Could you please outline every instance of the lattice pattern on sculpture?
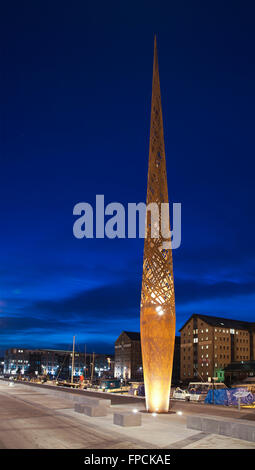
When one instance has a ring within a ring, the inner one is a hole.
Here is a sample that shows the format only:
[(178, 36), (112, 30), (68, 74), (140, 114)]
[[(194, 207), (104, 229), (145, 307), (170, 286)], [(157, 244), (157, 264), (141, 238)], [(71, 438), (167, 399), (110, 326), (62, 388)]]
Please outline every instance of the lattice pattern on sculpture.
[[(172, 252), (169, 237), (168, 241), (168, 249), (164, 248), (165, 239), (161, 233), (161, 203), (168, 203), (168, 195), (162, 113), (156, 40), (155, 38), (151, 116), (149, 161), (147, 191), (147, 206), (152, 203), (157, 203), (160, 220), (156, 222), (148, 211), (146, 225), (146, 235), (144, 246), (143, 277), (141, 299), (141, 337), (144, 375), (147, 409), (151, 411), (168, 411), (172, 368), (175, 333), (175, 302), (173, 273)], [(159, 229), (159, 238), (152, 238), (152, 229)], [(168, 219), (168, 227), (170, 232), (170, 224)]]

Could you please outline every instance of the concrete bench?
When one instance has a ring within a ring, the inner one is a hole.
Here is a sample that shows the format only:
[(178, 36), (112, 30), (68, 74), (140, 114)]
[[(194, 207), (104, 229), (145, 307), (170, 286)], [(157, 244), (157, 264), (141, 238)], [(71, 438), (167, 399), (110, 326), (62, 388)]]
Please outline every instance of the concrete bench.
[[(91, 396), (91, 397), (84, 393), (84, 395), (76, 393), (61, 391), (63, 390), (52, 390), (51, 393), (53, 395), (60, 398), (60, 399), (64, 399), (72, 401), (73, 403), (88, 404), (94, 405), (97, 406), (103, 406), (110, 407), (111, 405), (111, 400), (109, 399), (103, 399)], [(47, 392), (48, 394), (48, 390), (47, 388)]]
[(76, 403), (75, 402), (74, 411), (81, 413), (85, 412), (84, 411), (84, 406), (85, 406), (84, 404)]
[(86, 404), (90, 405), (99, 406), (110, 407), (111, 405), (111, 400), (105, 399), (100, 399), (92, 397), (82, 397), (82, 396), (78, 398), (80, 399), (74, 402), (76, 402), (80, 404)]
[(141, 426), (142, 421), (140, 413), (126, 412), (115, 412), (113, 416), (113, 424), (125, 427), (134, 426)]
[[(92, 399), (99, 405), (107, 406), (107, 407), (111, 406), (111, 399), (100, 398), (100, 396), (95, 397), (95, 395), (89, 396), (90, 392), (78, 393), (74, 390), (70, 392), (70, 389), (65, 389), (61, 387), (39, 385), (34, 383), (20, 383), (19, 381), (18, 385), (25, 388), (29, 387), (33, 387), (33, 391), (37, 391), (39, 393), (46, 393), (58, 398), (68, 400), (75, 403), (88, 404), (92, 403)], [(10, 383), (7, 380), (6, 383)], [(90, 393), (93, 394), (93, 392)]]
[(107, 415), (107, 412), (108, 410), (106, 406), (101, 406), (87, 405), (83, 405), (83, 413), (91, 417), (102, 417)]
[(187, 415), (187, 428), (201, 431), (209, 433), (222, 435), (239, 439), (255, 442), (255, 422), (250, 422), (246, 420), (240, 419), (225, 418), (219, 417), (215, 417), (200, 415)]
[(76, 403), (74, 409), (75, 411), (79, 413), (86, 414), (87, 416), (96, 417), (106, 416), (107, 415), (108, 407), (106, 406), (95, 403), (84, 404)]

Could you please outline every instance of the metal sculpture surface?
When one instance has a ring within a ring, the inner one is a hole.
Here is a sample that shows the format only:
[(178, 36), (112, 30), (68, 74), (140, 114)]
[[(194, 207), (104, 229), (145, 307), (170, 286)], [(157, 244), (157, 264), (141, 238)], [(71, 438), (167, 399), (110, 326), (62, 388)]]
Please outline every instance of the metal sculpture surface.
[[(151, 113), (149, 160), (147, 191), (147, 206), (146, 235), (144, 245), (143, 274), (141, 298), (141, 340), (144, 378), (147, 411), (160, 413), (169, 411), (169, 405), (175, 338), (175, 304), (172, 253), (170, 239), (162, 236), (162, 224), (168, 227), (170, 237), (169, 209), (167, 205), (167, 216), (161, 212), (161, 203), (168, 203), (168, 195), (162, 113), (157, 51), (156, 39), (155, 37)], [(156, 222), (148, 208), (151, 203), (158, 207), (159, 218)], [(158, 229), (158, 238), (153, 237)]]

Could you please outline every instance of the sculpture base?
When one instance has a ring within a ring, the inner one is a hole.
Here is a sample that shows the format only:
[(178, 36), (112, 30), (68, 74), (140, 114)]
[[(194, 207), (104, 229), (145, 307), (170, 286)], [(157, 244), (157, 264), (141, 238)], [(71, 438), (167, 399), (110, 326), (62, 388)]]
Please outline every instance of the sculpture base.
[(170, 410), (169, 411), (157, 412), (144, 410), (140, 410), (140, 413), (152, 414), (154, 413), (158, 415), (166, 414), (170, 415), (168, 414), (176, 414), (176, 411)]

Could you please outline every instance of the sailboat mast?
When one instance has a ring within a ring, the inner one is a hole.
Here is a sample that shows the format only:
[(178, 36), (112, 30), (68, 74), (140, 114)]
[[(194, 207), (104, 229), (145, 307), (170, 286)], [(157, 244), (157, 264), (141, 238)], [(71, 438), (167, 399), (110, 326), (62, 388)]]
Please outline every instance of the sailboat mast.
[(93, 384), (93, 380), (94, 368), (94, 361), (95, 353), (93, 352), (92, 366), (91, 375), (91, 386)]
[(75, 343), (75, 336), (73, 336), (73, 345), (72, 360), (72, 366), (71, 379), (71, 383), (73, 383), (74, 367), (74, 359)]
[(84, 374), (84, 378), (86, 378), (86, 343), (85, 345), (85, 361)]

